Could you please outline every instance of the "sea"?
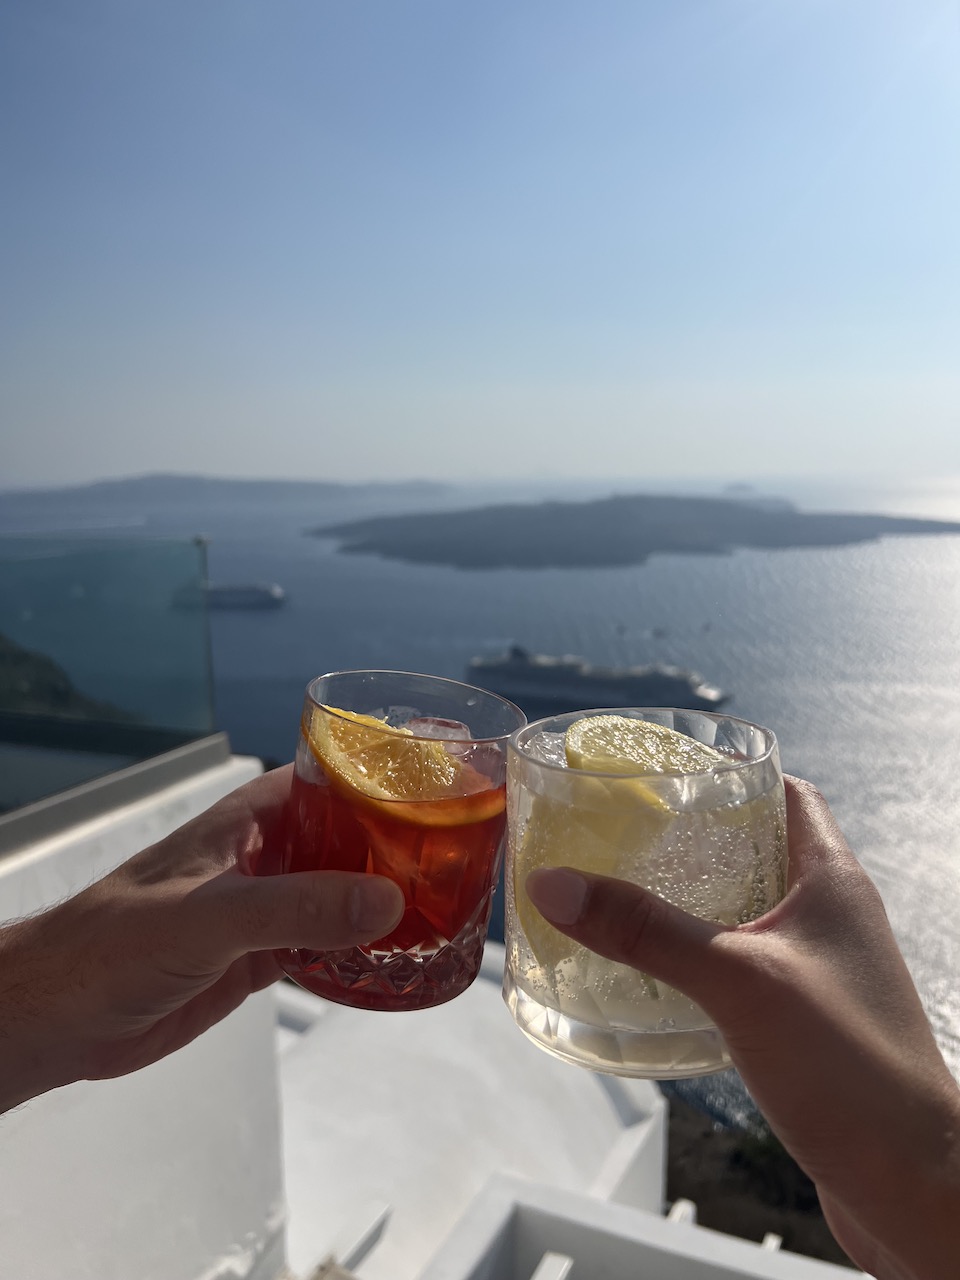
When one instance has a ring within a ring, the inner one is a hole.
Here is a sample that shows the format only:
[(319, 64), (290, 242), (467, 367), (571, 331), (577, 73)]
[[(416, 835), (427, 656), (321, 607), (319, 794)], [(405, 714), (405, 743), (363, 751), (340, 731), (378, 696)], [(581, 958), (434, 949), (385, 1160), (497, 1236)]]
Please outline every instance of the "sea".
[[(960, 1079), (960, 542), (960, 535), (894, 537), (835, 548), (654, 555), (644, 564), (617, 569), (461, 570), (341, 553), (336, 542), (304, 533), (319, 525), (375, 514), (610, 492), (531, 482), (528, 486), (460, 485), (426, 493), (367, 489), (315, 496), (303, 484), (252, 495), (241, 486), (171, 496), (132, 483), (48, 493), (21, 491), (0, 494), (0, 535), (52, 533), (68, 538), (146, 538), (206, 536), (211, 582), (278, 582), (286, 591), (286, 604), (273, 612), (214, 612), (211, 621), (217, 724), (229, 734), (234, 750), (281, 761), (292, 757), (304, 687), (312, 676), (334, 669), (380, 667), (463, 677), (471, 656), (497, 653), (513, 642), (549, 654), (578, 654), (605, 664), (667, 661), (693, 669), (730, 694), (729, 711), (776, 730), (785, 771), (813, 780), (827, 796), (853, 849), (876, 882), (947, 1062)], [(960, 477), (909, 487), (783, 483), (774, 491), (808, 510), (847, 510), (960, 520)], [(618, 492), (645, 491), (619, 481)]]

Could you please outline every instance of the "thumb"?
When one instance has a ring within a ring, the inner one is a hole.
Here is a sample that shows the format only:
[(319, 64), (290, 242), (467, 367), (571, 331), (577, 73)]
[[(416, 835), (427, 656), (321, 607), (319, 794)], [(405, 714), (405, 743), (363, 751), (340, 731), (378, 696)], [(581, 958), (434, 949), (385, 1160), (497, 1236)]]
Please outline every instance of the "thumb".
[(646, 890), (629, 882), (564, 868), (541, 868), (530, 873), (524, 885), (532, 903), (553, 926), (590, 950), (617, 962), (636, 968), (683, 991), (701, 1004), (710, 1003), (710, 990), (716, 987), (716, 948), (706, 955), (717, 938), (729, 931), (723, 926), (692, 916)]
[(294, 873), (256, 878), (242, 876), (233, 881), (231, 909), (223, 913), (229, 933), (228, 947), (238, 956), (250, 951), (284, 948), (307, 948), (319, 950), (337, 950), (375, 941), (389, 933), (404, 913), (404, 897), (398, 886), (387, 878), (375, 875), (332, 871)]

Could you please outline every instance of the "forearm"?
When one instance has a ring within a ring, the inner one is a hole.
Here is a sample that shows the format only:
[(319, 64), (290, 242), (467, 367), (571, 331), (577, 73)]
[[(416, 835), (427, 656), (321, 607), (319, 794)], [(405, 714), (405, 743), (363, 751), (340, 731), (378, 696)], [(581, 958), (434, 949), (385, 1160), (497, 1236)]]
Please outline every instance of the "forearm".
[(881, 1146), (882, 1154), (860, 1178), (846, 1178), (831, 1191), (819, 1184), (821, 1205), (835, 1236), (854, 1261), (877, 1280), (955, 1280), (960, 1249), (960, 1090), (950, 1081), (930, 1099), (922, 1120), (915, 1116), (904, 1125), (905, 1108), (889, 1117), (889, 1126)]
[(0, 1113), (8, 1111), (50, 1089), (68, 1082), (69, 1077), (63, 1074), (63, 1037), (58, 1036), (53, 1015), (58, 995), (54, 956), (44, 941), (46, 917), (39, 917), (0, 928)]

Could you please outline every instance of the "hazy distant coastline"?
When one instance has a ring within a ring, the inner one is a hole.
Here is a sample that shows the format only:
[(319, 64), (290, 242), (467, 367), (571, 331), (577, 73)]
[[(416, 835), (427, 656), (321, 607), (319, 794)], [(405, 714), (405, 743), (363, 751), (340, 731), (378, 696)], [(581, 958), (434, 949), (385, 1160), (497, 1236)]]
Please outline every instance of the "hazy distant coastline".
[(446, 493), (452, 486), (441, 482), (422, 480), (390, 481), (365, 483), (309, 480), (237, 478), (176, 473), (150, 473), (141, 475), (62, 486), (27, 486), (0, 490), (0, 498), (32, 500), (58, 499), (65, 495), (109, 498), (114, 497), (175, 503), (230, 497), (265, 502), (302, 498), (320, 501), (331, 498), (375, 496), (396, 494), (428, 501)]
[(337, 539), (344, 554), (370, 554), (407, 562), (462, 568), (568, 568), (611, 567), (639, 564), (655, 553), (724, 554), (738, 548), (773, 549), (840, 546), (891, 536), (960, 533), (960, 523), (855, 513), (803, 513), (785, 501), (637, 495), (621, 495), (593, 501), (493, 505), (464, 510), (372, 517), (308, 529), (309, 535)]

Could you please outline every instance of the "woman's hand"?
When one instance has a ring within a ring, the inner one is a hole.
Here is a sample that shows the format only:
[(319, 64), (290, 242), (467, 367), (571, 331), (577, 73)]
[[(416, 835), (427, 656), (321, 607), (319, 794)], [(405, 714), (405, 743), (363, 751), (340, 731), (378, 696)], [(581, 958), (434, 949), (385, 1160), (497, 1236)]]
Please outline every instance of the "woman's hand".
[(791, 883), (784, 901), (760, 919), (731, 929), (692, 917), (634, 885), (564, 869), (533, 871), (525, 884), (532, 900), (549, 922), (590, 949), (670, 983), (698, 1002), (721, 1030), (736, 1068), (777, 1135), (817, 1185), (824, 1212), (840, 1244), (861, 1267), (882, 1279), (953, 1280), (960, 1272), (960, 1091), (946, 1068), (893, 935), (877, 890), (849, 850), (822, 796), (808, 783), (786, 779)]
[(382, 877), (335, 872), (302, 873), (258, 878), (248, 874), (261, 854), (276, 853), (282, 843), (290, 767), (259, 777), (73, 898), (45, 912), (0, 930), (0, 1111), (71, 1080), (115, 1077), (147, 1065), (183, 1046), (281, 974), (272, 948), (338, 949), (372, 941), (390, 932), (403, 911), (401, 890)]

